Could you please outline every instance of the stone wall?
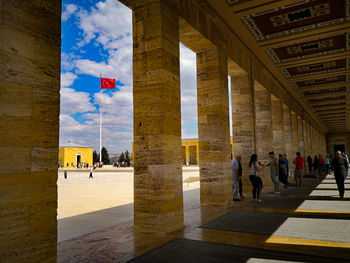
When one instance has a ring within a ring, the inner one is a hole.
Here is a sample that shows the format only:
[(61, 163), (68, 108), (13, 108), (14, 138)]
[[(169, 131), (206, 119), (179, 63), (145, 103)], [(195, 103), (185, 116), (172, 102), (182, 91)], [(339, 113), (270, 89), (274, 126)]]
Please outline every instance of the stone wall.
[(56, 262), (57, 232), (57, 184), (58, 139), (59, 135), (60, 77), (61, 1), (28, 1), (13, 0), (0, 2), (0, 136), (0, 190), (1, 194), (0, 209), (0, 262)]

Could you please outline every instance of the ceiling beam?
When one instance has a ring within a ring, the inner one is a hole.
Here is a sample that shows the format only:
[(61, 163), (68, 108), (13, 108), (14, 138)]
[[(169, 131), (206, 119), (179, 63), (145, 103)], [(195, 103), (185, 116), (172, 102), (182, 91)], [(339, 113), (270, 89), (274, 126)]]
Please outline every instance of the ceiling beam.
[(345, 116), (346, 112), (341, 112), (337, 113), (338, 112), (334, 113), (329, 113), (319, 114), (319, 116), (320, 118), (330, 116)]
[(331, 106), (333, 105), (330, 105), (326, 106), (314, 107), (314, 108), (316, 111), (321, 110), (326, 110), (341, 109), (345, 109), (346, 106), (344, 105), (337, 105)]
[(339, 114), (341, 115), (337, 114), (337, 115), (324, 115), (320, 116), (321, 121), (323, 119), (336, 118), (340, 118), (340, 117), (344, 119), (345, 119), (345, 115), (343, 114)]
[(258, 43), (261, 47), (266, 48), (270, 48), (282, 46), (287, 46), (299, 42), (301, 43), (311, 41), (320, 38), (334, 35), (331, 33), (341, 34), (349, 31), (348, 21), (344, 21), (344, 22), (337, 24), (330, 25), (325, 27), (321, 27), (313, 30), (309, 30), (298, 32), (299, 33), (287, 34), (282, 37), (264, 40), (263, 40)]
[(340, 59), (345, 58), (347, 58), (350, 54), (350, 50), (345, 50), (347, 51), (342, 51), (332, 54), (327, 54), (311, 57), (300, 59), (284, 62), (279, 63), (275, 64), (277, 68), (282, 69), (280, 68), (285, 68), (298, 66), (311, 64), (321, 62), (331, 61)]
[(332, 122), (345, 122), (345, 117), (338, 117), (336, 118), (324, 118), (320, 119), (323, 121)]
[(345, 108), (343, 109), (325, 109), (317, 111), (316, 112), (318, 115), (323, 114), (332, 113), (330, 114), (335, 113), (345, 113), (346, 109)]
[(314, 106), (317, 105), (326, 105), (330, 104), (329, 105), (333, 104), (344, 103), (346, 102), (346, 99), (338, 99), (334, 100), (330, 100), (317, 102), (309, 102), (310, 104)]
[(344, 108), (343, 110), (335, 111), (336, 112), (332, 111), (328, 111), (320, 112), (318, 114), (319, 116), (326, 115), (332, 115), (341, 114), (345, 114), (346, 112), (346, 111)]
[(345, 91), (340, 91), (342, 92), (337, 92), (321, 94), (311, 95), (304, 95), (304, 98), (309, 99), (307, 100), (313, 99), (317, 99), (331, 97), (329, 98), (335, 97), (347, 95), (347, 92)]
[(233, 5), (232, 8), (234, 11), (234, 13), (241, 17), (249, 15), (266, 11), (271, 9), (280, 8), (278, 7), (289, 5), (300, 2), (300, 0), (272, 0), (268, 1), (264, 0), (255, 0), (253, 1), (244, 1), (240, 4)]
[(328, 84), (321, 86), (310, 87), (304, 88), (300, 88), (296, 89), (296, 91), (301, 92), (313, 91), (324, 90), (336, 88), (347, 87), (345, 86), (350, 85), (350, 82), (341, 82), (343, 83)]
[(345, 74), (349, 74), (350, 73), (350, 69), (346, 69), (344, 70), (334, 71), (328, 72), (311, 74), (302, 76), (291, 77), (287, 79), (290, 81), (296, 81), (294, 82), (307, 80), (314, 79), (323, 78), (336, 76)]

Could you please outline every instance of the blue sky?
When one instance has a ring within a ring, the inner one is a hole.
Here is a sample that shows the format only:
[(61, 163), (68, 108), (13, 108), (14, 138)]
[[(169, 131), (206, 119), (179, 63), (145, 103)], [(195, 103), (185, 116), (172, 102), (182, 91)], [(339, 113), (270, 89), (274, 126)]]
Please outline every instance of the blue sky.
[[(70, 142), (92, 146), (95, 150), (99, 151), (99, 104), (102, 99), (103, 121), (103, 145), (107, 147), (110, 153), (120, 153), (126, 149), (131, 150), (131, 144), (133, 137), (132, 88), (132, 15), (131, 10), (115, 0), (108, 0), (96, 1), (92, 0), (78, 1), (63, 0), (62, 17), (61, 94), (60, 131), (60, 145)], [(193, 52), (181, 45), (180, 50), (181, 89), (182, 133), (182, 138), (193, 138), (197, 136), (196, 66), (195, 56)], [(99, 75), (108, 78), (115, 78), (117, 82), (115, 90), (105, 90), (101, 97), (99, 93)]]

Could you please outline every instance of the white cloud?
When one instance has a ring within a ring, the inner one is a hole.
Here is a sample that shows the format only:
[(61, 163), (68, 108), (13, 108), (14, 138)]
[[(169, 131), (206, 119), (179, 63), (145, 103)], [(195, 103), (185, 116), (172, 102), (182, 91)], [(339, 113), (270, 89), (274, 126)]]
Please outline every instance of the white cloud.
[[(126, 149), (131, 150), (131, 142), (133, 139), (133, 117), (132, 94), (132, 90), (130, 86), (121, 86), (119, 91), (115, 91), (110, 94), (106, 93), (95, 93), (93, 96), (94, 103), (99, 104), (102, 97), (103, 125), (103, 143), (111, 153), (120, 153)], [(87, 93), (81, 92), (77, 92), (71, 89), (65, 88), (61, 100), (61, 120), (60, 143), (65, 143), (69, 141), (85, 145), (92, 146), (95, 150), (99, 151), (99, 114), (93, 106)], [(84, 120), (79, 122), (72, 117), (73, 112), (82, 112), (81, 119)]]
[(103, 77), (114, 78), (120, 81), (126, 85), (131, 85), (132, 79), (132, 14), (131, 10), (115, 0), (108, 0), (99, 2), (89, 10), (81, 9), (77, 14), (79, 21), (79, 27), (82, 31), (83, 39), (77, 45), (81, 47), (92, 41), (102, 46), (108, 56), (107, 61), (96, 61), (89, 59), (77, 59), (74, 61), (77, 74), (85, 74), (98, 77), (101, 73)]
[(65, 10), (66, 11), (62, 12), (62, 16), (61, 17), (62, 21), (67, 21), (70, 17), (73, 14), (78, 10), (78, 6), (77, 6), (73, 4), (68, 4), (66, 5), (65, 6)]
[(73, 74), (75, 73), (69, 72), (65, 72), (67, 73), (61, 73), (61, 87), (68, 87), (72, 85), (74, 82), (76, 78), (77, 80), (77, 75)]
[(61, 114), (67, 114), (84, 113), (90, 111), (95, 111), (96, 109), (90, 101), (89, 93), (85, 92), (80, 92), (70, 88), (61, 88)]
[(80, 10), (77, 14), (80, 20), (79, 26), (83, 33), (83, 40), (79, 44), (81, 47), (95, 38), (100, 43), (105, 46), (111, 42), (131, 34), (132, 22), (131, 10), (119, 2), (115, 0), (106, 0), (105, 2), (99, 1), (90, 11), (84, 10)]
[(114, 78), (120, 81), (126, 85), (131, 85), (132, 81), (132, 57), (131, 42), (129, 48), (122, 48), (115, 50), (110, 51), (110, 55), (106, 62), (97, 62), (92, 60), (86, 59), (79, 59), (75, 61), (75, 66), (76, 64), (78, 74), (85, 74), (97, 77), (99, 77), (101, 73), (103, 77)]

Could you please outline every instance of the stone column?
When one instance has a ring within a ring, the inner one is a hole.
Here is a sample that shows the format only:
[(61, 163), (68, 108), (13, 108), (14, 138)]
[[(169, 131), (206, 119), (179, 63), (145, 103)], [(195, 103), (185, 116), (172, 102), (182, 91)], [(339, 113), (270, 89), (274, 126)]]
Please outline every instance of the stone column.
[(230, 207), (232, 204), (232, 182), (230, 166), (230, 157), (231, 153), (229, 125), (229, 111), (227, 63), (227, 58), (225, 53), (218, 49), (212, 49), (197, 53), (197, 69), (198, 123), (199, 149), (200, 187), (201, 205), (209, 207)]
[(0, 262), (56, 262), (57, 256), (57, 173), (59, 130), (60, 82), (61, 1), (31, 1), (2, 1), (0, 5), (0, 108), (0, 224)]
[(273, 140), (273, 149), (276, 155), (285, 153), (285, 144), (283, 118), (283, 107), (281, 101), (272, 95), (271, 94), (272, 112), (272, 120)]
[(303, 124), (303, 119), (299, 116), (297, 116), (298, 135), (298, 150), (303, 158), (304, 156), (305, 158), (304, 141)]
[[(273, 138), (272, 125), (271, 96), (269, 90), (265, 89), (261, 84), (256, 81), (255, 80), (254, 85), (255, 109), (256, 117), (255, 122), (256, 148), (256, 152), (258, 156), (259, 161), (263, 163), (269, 161), (268, 153), (273, 150)], [(265, 169), (262, 174), (265, 179), (264, 184), (268, 185), (272, 184), (269, 174), (268, 169)]]
[(186, 156), (185, 163), (187, 166), (187, 163), (191, 162), (190, 161), (190, 154), (189, 147), (187, 144), (185, 147)]
[[(246, 72), (245, 74), (235, 75), (231, 75), (231, 93), (232, 115), (233, 144), (233, 152), (236, 154), (240, 154), (242, 158), (242, 163), (244, 174), (248, 176), (248, 165), (250, 160), (250, 156), (255, 152), (255, 145), (254, 112), (253, 98), (252, 89), (253, 91), (252, 82), (248, 74)], [(250, 185), (249, 177), (245, 175), (243, 183)]]
[(286, 155), (287, 153), (287, 158), (289, 161), (289, 168), (292, 170), (294, 170), (295, 166), (292, 161), (294, 157), (295, 154), (293, 150), (292, 137), (292, 131), (291, 116), (291, 112), (289, 108), (285, 105), (283, 103), (283, 119), (284, 131), (285, 143)]
[(298, 140), (298, 129), (297, 120), (297, 116), (293, 111), (291, 115), (292, 131), (292, 149), (293, 153), (291, 157), (290, 155), (290, 160), (294, 160), (296, 155), (296, 153), (298, 150), (299, 141)]
[(135, 229), (140, 232), (155, 232), (168, 233), (183, 227), (182, 161), (181, 132), (180, 93), (179, 42), (179, 32), (178, 17), (170, 1), (160, 0), (154, 0), (143, 4), (133, 10), (133, 86), (134, 120), (135, 165), (134, 170), (134, 221)]

